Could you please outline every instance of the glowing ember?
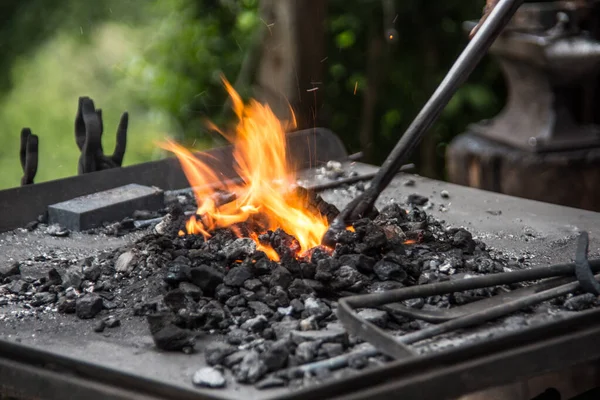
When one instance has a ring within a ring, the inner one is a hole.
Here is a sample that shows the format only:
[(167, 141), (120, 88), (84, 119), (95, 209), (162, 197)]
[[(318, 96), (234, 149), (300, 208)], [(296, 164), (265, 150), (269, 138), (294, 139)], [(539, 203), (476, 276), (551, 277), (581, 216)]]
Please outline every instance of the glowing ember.
[[(269, 107), (252, 99), (248, 105), (244, 105), (240, 97), (224, 78), (223, 80), (226, 88), (233, 101), (233, 108), (239, 120), (234, 135), (225, 134), (215, 127), (211, 126), (233, 144), (233, 154), (236, 164), (236, 171), (243, 180), (240, 184), (222, 184), (215, 189), (214, 183), (219, 182), (218, 173), (196, 158), (191, 152), (171, 140), (160, 146), (176, 154), (187, 178), (193, 188), (198, 207), (196, 214), (186, 222), (186, 234), (202, 234), (207, 239), (215, 229), (231, 227), (235, 224), (251, 219), (257, 227), (249, 236), (257, 243), (257, 248), (266, 253), (268, 257), (274, 260), (280, 259), (275, 251), (258, 240), (258, 236), (266, 231), (280, 228), (297, 239), (300, 245), (299, 255), (319, 244), (328, 227), (327, 219), (321, 215), (315, 215), (304, 207), (306, 200), (294, 191), (295, 176), (287, 164), (285, 131), (295, 126), (295, 120), (290, 123), (279, 121)], [(220, 206), (214, 201), (217, 189), (236, 194), (234, 200)], [(241, 236), (240, 232), (233, 228), (236, 235)]]

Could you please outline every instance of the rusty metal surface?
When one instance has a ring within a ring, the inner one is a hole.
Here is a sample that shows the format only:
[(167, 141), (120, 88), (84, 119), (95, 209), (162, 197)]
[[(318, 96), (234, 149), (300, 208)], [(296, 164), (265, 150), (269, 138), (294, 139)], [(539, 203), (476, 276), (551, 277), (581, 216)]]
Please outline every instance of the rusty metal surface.
[[(150, 186), (156, 186), (167, 191), (187, 187), (187, 181), (176, 158), (169, 158), (163, 160), (101, 171), (73, 177), (8, 189), (0, 191), (0, 232), (20, 227), (33, 220), (45, 212), (48, 205), (93, 193), (133, 183)], [(347, 153), (340, 139), (328, 129), (316, 128), (289, 133), (288, 138), (289, 160), (298, 170), (331, 160), (345, 160)], [(231, 146), (211, 149), (207, 154), (196, 153), (206, 164), (221, 172), (224, 177), (230, 179), (238, 177), (232, 165)]]

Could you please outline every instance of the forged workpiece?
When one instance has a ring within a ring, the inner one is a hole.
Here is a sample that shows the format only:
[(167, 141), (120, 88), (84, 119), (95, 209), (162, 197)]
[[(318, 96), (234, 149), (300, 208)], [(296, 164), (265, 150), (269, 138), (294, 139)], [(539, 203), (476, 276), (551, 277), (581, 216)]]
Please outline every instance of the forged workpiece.
[(48, 216), (50, 224), (57, 224), (65, 228), (75, 231), (87, 230), (99, 226), (104, 222), (114, 222), (132, 215), (134, 211), (139, 210), (156, 211), (164, 206), (164, 198), (162, 190), (154, 188), (135, 184), (131, 184), (117, 188), (80, 197), (60, 203), (55, 204), (48, 207)]

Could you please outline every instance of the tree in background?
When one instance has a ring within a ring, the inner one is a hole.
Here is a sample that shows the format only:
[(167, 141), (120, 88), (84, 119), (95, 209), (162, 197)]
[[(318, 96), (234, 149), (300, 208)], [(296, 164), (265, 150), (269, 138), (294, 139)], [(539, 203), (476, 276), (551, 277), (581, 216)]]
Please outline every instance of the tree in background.
[[(130, 110), (131, 122), (125, 165), (162, 157), (153, 141), (172, 135), (199, 149), (214, 145), (216, 139), (203, 128), (202, 120), (209, 119), (221, 124), (227, 120), (222, 108), (227, 98), (219, 77), (223, 73), (230, 81), (236, 81), (248, 52), (255, 44), (258, 30), (270, 22), (259, 19), (259, 0), (106, 0), (98, 3), (73, 0), (4, 0), (0, 5), (0, 133), (3, 145), (0, 149), (0, 188), (17, 185), (21, 173), (17, 155), (20, 128), (28, 125), (40, 138), (40, 165), (37, 182), (76, 174), (78, 153), (72, 133), (78, 95), (89, 95), (103, 108), (106, 124), (105, 147), (110, 148), (114, 145), (113, 130), (122, 111)], [(461, 28), (462, 21), (479, 17), (483, 3), (452, 0), (436, 2), (386, 0), (395, 10), (385, 14), (382, 1), (364, 0), (328, 0), (327, 33), (327, 58), (322, 61), (326, 71), (320, 90), (325, 92), (317, 121), (335, 131), (352, 151), (365, 150), (370, 162), (381, 162), (433, 91), (466, 43), (466, 35)], [(503, 88), (498, 69), (487, 59), (452, 100), (438, 123), (433, 127), (416, 158), (422, 174), (443, 177), (443, 149), (453, 136), (463, 131), (467, 124), (495, 114), (502, 103)], [(250, 94), (248, 81), (243, 80), (239, 90), (247, 98)], [(393, 26), (397, 33), (393, 40), (386, 40), (386, 30)]]

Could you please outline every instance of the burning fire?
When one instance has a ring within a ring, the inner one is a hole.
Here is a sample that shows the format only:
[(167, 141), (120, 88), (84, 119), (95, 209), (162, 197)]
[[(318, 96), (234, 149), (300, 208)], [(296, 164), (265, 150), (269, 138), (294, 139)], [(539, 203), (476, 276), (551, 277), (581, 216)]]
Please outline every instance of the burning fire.
[[(287, 161), (285, 132), (296, 126), (295, 118), (290, 123), (281, 121), (276, 117), (268, 106), (252, 100), (246, 105), (228, 82), (223, 78), (224, 85), (232, 100), (234, 110), (239, 120), (234, 135), (224, 133), (211, 123), (211, 127), (225, 137), (233, 146), (233, 154), (236, 164), (235, 168), (242, 181), (238, 184), (221, 182), (217, 188), (213, 185), (219, 181), (218, 174), (182, 146), (170, 140), (160, 145), (177, 155), (187, 178), (193, 189), (198, 206), (196, 216), (192, 216), (186, 223), (186, 231), (180, 234), (201, 234), (207, 239), (215, 229), (228, 227), (241, 236), (233, 225), (251, 219), (257, 221), (255, 230), (248, 235), (257, 243), (257, 248), (265, 252), (269, 258), (276, 260), (280, 259), (275, 250), (259, 241), (258, 236), (266, 231), (280, 228), (297, 239), (300, 245), (299, 255), (319, 245), (328, 227), (327, 219), (321, 215), (316, 215), (306, 209), (304, 199), (294, 191), (295, 176)], [(225, 204), (218, 204), (217, 197), (221, 190), (235, 195), (235, 199)]]

